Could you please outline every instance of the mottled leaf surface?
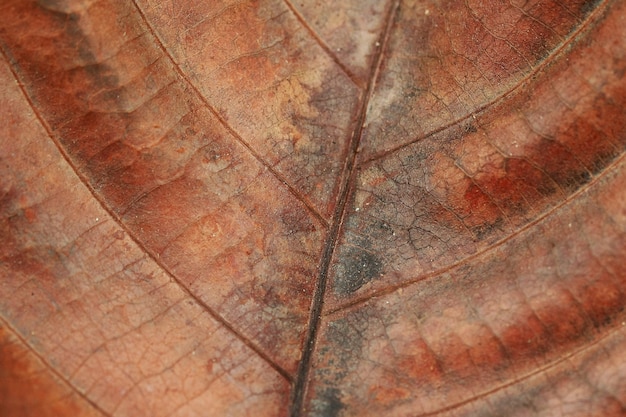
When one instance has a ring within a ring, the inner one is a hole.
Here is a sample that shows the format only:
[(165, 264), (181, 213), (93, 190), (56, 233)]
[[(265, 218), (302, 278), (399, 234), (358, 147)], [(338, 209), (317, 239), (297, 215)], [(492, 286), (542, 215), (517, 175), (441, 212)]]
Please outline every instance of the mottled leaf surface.
[(626, 411), (626, 3), (622, 1), (475, 1), (161, 0), (4, 0), (0, 8), (0, 414), (10, 416), (524, 416), (622, 416)]

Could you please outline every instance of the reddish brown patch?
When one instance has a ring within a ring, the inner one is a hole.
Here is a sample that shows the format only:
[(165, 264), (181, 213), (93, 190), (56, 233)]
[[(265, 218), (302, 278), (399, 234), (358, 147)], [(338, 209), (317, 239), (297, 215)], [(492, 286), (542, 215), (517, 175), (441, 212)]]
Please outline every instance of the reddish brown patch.
[(504, 347), (508, 355), (512, 361), (527, 359), (543, 355), (549, 351), (549, 336), (543, 323), (534, 315), (528, 315), (520, 318), (514, 325), (509, 326), (500, 336)]
[(484, 235), (488, 233), (493, 226), (502, 221), (502, 213), (499, 207), (494, 204), (493, 199), (482, 190), (473, 182), (466, 188), (466, 192), (462, 195), (465, 201), (467, 212), (468, 212), (480, 219), (480, 221), (469, 225), (475, 233), (478, 239), (481, 239)]
[(412, 343), (411, 352), (411, 356), (402, 356), (397, 363), (396, 367), (403, 370), (403, 375), (415, 380), (422, 384), (437, 384), (441, 383), (444, 376), (444, 371), (442, 368), (442, 364), (438, 358), (431, 349), (420, 337)]
[(33, 222), (37, 220), (37, 210), (33, 208), (25, 208), (24, 211), (24, 216), (27, 220), (27, 221), (32, 223)]
[(409, 389), (396, 386), (397, 381), (392, 377), (387, 377), (378, 383), (369, 387), (370, 396), (374, 402), (383, 405), (390, 405), (396, 402), (410, 397), (411, 393)]
[(593, 321), (594, 325), (600, 328), (605, 327), (613, 323), (615, 319), (622, 316), (625, 310), (626, 298), (622, 289), (607, 279), (602, 280), (596, 280), (586, 286), (579, 292), (580, 302), (586, 313)]
[(472, 362), (468, 347), (457, 335), (449, 334), (443, 334), (437, 342), (440, 346), (436, 348), (435, 352), (443, 370), (447, 377), (464, 379), (475, 373), (475, 366)]
[(554, 345), (566, 346), (572, 342), (577, 343), (579, 339), (586, 339), (592, 336), (591, 324), (578, 303), (569, 292), (561, 292), (557, 293), (551, 293), (549, 300), (544, 301), (549, 304), (534, 310), (537, 316), (544, 324), (545, 330)]
[(478, 369), (490, 370), (497, 369), (504, 367), (508, 362), (507, 354), (501, 342), (491, 329), (485, 326), (480, 326), (480, 328), (472, 333), (472, 343), (465, 342), (468, 350), (470, 359), (474, 367)]
[(0, 323), (0, 414), (4, 416), (27, 416), (50, 417), (66, 416), (89, 417), (103, 416), (104, 415), (57, 376), (32, 350), (16, 337), (14, 333), (6, 327), (4, 323)]

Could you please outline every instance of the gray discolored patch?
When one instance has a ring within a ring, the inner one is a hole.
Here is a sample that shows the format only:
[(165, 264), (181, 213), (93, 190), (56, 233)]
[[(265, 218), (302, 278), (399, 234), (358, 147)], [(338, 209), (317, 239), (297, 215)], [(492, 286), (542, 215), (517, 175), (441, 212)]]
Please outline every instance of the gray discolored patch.
[(588, 0), (584, 2), (583, 3), (581, 9), (583, 16), (587, 16), (589, 14), (601, 4), (600, 0)]
[(340, 391), (336, 388), (327, 388), (322, 392), (320, 396), (312, 401), (311, 406), (312, 407), (311, 414), (312, 417), (338, 417), (345, 406), (341, 401), (340, 396)]
[(383, 270), (383, 263), (375, 255), (360, 248), (348, 247), (340, 252), (339, 259), (334, 280), (334, 290), (336, 294), (347, 295), (353, 293), (367, 283), (380, 276)]

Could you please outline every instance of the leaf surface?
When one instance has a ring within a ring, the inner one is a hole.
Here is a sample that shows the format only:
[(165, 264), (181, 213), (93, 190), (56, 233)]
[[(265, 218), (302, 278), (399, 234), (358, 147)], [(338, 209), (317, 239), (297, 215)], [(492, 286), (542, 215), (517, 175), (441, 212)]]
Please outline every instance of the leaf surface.
[(0, 412), (4, 415), (162, 416), (226, 415), (237, 416), (521, 416), (525, 415), (618, 416), (626, 412), (625, 260), (626, 256), (626, 3), (619, 1), (520, 2), (428, 1), (221, 1), (7, 0), (0, 5), (0, 276)]

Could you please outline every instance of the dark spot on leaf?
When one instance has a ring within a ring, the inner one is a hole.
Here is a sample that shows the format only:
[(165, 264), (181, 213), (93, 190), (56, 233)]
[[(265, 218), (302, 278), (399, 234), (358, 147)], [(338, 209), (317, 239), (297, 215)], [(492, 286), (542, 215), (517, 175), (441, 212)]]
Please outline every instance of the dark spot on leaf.
[(592, 12), (599, 5), (600, 1), (601, 0), (590, 0), (585, 2), (584, 2), (581, 8), (582, 14), (585, 16)]
[(319, 417), (338, 417), (341, 410), (345, 408), (344, 404), (340, 401), (340, 393), (338, 389), (334, 388), (326, 388), (321, 395), (312, 402), (312, 416)]
[(373, 279), (381, 275), (383, 268), (383, 264), (375, 255), (360, 248), (351, 247), (342, 251), (336, 271), (334, 285), (334, 289), (337, 294), (347, 295), (353, 293)]
[(478, 131), (478, 130), (475, 123), (470, 123), (465, 126), (465, 132), (466, 134), (473, 133), (477, 133)]
[(287, 234), (302, 233), (310, 233), (316, 230), (315, 226), (311, 220), (310, 215), (294, 206), (286, 206), (282, 211), (280, 215), (280, 219), (285, 228)]
[(490, 236), (495, 232), (502, 232), (504, 227), (504, 223), (503, 219), (499, 217), (494, 222), (482, 224), (474, 227), (472, 230), (476, 236), (477, 240), (482, 240)]
[(329, 322), (325, 330), (325, 338), (327, 342), (321, 345), (319, 352), (320, 357), (331, 357), (328, 363), (329, 368), (319, 368), (315, 370), (315, 379), (319, 380), (320, 384), (308, 407), (312, 411), (308, 415), (316, 417), (338, 417), (346, 407), (342, 400), (342, 391), (338, 388), (347, 385), (345, 379), (356, 371), (366, 343), (364, 337), (374, 312), (367, 307), (359, 311), (355, 311), (347, 317), (341, 317)]

